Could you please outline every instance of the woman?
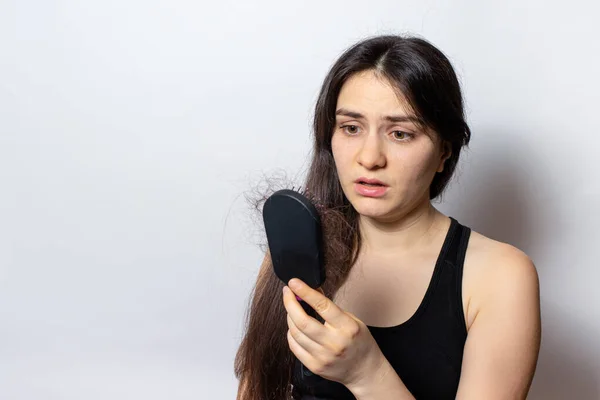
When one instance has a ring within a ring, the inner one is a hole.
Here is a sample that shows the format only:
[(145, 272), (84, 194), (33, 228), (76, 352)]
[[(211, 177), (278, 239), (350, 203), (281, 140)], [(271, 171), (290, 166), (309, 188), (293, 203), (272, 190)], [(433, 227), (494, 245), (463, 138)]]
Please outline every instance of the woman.
[[(319, 199), (325, 232), (327, 282), (317, 291), (295, 278), (284, 286), (274, 274), (267, 251), (254, 290), (244, 338), (236, 355), (235, 374), (240, 381), (238, 400), (306, 398), (365, 399), (525, 399), (535, 371), (541, 336), (538, 277), (532, 261), (519, 249), (483, 236), (438, 211), (430, 202), (443, 192), (456, 167), (462, 146), (469, 144), (470, 130), (465, 121), (461, 89), (449, 60), (427, 41), (416, 38), (387, 35), (368, 38), (347, 49), (332, 67), (323, 84), (315, 110), (313, 159), (306, 181), (306, 189)], [(295, 371), (296, 360), (323, 379), (322, 386), (310, 388)], [(312, 306), (326, 320), (324, 325), (305, 313), (298, 298)]]

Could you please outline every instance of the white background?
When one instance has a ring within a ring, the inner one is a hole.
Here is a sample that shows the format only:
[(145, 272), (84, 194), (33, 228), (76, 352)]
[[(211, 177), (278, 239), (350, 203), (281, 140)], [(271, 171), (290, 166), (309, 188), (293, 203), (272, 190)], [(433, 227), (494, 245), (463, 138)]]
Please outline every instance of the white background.
[(233, 399), (237, 389), (232, 362), (241, 336), (243, 316), (260, 261), (261, 228), (243, 197), (265, 175), (281, 169), (293, 177), (305, 170), (310, 149), (310, 118), (320, 84), (332, 62), (347, 46), (368, 35), (383, 33), (415, 33), (429, 39), (451, 58), (463, 84), (473, 139), (440, 209), (481, 233), (523, 249), (537, 264), (542, 288), (543, 346), (530, 399), (596, 399), (600, 397), (600, 306), (599, 283), (600, 170), (597, 163), (600, 92), (600, 28), (595, 21), (600, 9), (595, 1), (372, 1), (232, 2), (111, 0), (91, 2), (2, 0), (0, 12), (0, 399)]

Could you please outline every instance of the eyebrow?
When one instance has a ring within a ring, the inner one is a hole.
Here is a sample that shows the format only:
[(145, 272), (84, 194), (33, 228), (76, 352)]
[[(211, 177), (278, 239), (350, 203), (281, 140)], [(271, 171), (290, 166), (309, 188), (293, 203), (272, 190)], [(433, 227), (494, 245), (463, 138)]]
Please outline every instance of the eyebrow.
[[(399, 115), (390, 115), (388, 116), (383, 116), (382, 119), (391, 122), (413, 122), (422, 125), (424, 120), (415, 116)], [(351, 111), (344, 108), (341, 108), (336, 111), (336, 115), (346, 116), (357, 119), (365, 119), (364, 115), (357, 112)]]

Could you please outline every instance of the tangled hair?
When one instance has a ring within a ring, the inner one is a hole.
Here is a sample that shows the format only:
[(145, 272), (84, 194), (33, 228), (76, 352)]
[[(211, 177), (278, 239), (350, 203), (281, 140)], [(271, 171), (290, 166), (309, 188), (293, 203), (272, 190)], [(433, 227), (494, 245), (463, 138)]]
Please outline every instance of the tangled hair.
[[(364, 71), (373, 71), (390, 82), (400, 95), (404, 97), (416, 115), (452, 152), (445, 162), (443, 171), (435, 175), (429, 188), (429, 199), (434, 199), (441, 195), (454, 173), (462, 147), (468, 145), (471, 131), (465, 120), (463, 100), (459, 83), (451, 63), (443, 53), (424, 39), (394, 35), (381, 35), (364, 39), (345, 50), (333, 65), (324, 80), (315, 106), (313, 126), (313, 149), (311, 163), (302, 189), (318, 199), (322, 223), (326, 280), (322, 288), (327, 298), (333, 298), (346, 279), (358, 255), (361, 243), (357, 213), (343, 193), (333, 158), (331, 142), (335, 126), (335, 114), (338, 96), (343, 85), (351, 76)], [(298, 399), (292, 384), (292, 375), (295, 357), (289, 348), (286, 335), (287, 331), (286, 312), (281, 299), (281, 290), (284, 285), (273, 272), (270, 256), (267, 248), (251, 297), (245, 320), (245, 332), (235, 357), (234, 372), (240, 383), (237, 400), (265, 400)], [(257, 210), (272, 193), (268, 191), (252, 201)]]

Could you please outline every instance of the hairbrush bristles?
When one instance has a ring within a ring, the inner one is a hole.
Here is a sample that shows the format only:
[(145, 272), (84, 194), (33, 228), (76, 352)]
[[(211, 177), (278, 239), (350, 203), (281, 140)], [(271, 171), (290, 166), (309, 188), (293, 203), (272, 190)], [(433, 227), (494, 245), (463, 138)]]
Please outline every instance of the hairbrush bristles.
[(320, 212), (324, 211), (326, 208), (322, 200), (315, 195), (307, 188), (306, 188), (300, 192), (303, 195), (311, 201), (311, 202), (317, 209)]
[(309, 200), (315, 207), (319, 212), (322, 212), (326, 210), (326, 208), (322, 200), (316, 196), (307, 188), (302, 189), (300, 186), (293, 185), (290, 190), (294, 191), (301, 194)]

